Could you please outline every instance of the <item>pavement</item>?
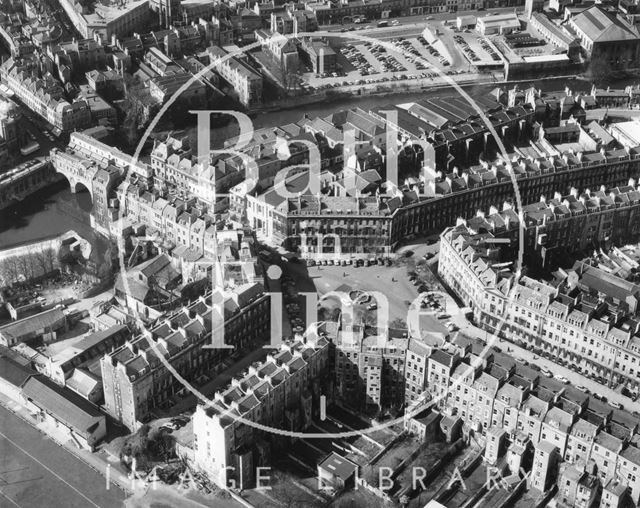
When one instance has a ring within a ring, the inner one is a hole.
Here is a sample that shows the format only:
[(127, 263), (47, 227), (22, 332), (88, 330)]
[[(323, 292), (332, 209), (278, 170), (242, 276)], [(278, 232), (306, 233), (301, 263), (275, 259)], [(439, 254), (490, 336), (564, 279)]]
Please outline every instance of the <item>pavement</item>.
[(209, 495), (205, 496), (196, 490), (188, 487), (186, 482), (185, 487), (181, 488), (170, 487), (162, 484), (151, 486), (140, 490), (126, 500), (124, 504), (125, 508), (173, 508), (177, 507), (184, 508), (244, 508), (244, 505), (230, 497), (224, 498), (220, 498)]
[[(298, 263), (285, 263), (282, 267), (285, 273), (291, 276), (296, 282), (296, 288), (301, 292), (317, 292), (320, 299), (329, 292), (334, 291), (341, 285), (349, 285), (352, 289), (373, 292), (379, 292), (386, 296), (389, 304), (389, 312), (388, 323), (399, 318), (407, 322), (409, 306), (418, 296), (417, 288), (409, 281), (407, 274), (409, 262), (401, 255), (410, 249), (413, 253), (411, 258), (416, 261), (428, 252), (437, 253), (438, 244), (426, 245), (423, 239), (416, 239), (410, 244), (399, 249), (397, 258), (401, 260), (391, 267), (375, 265), (369, 267), (341, 266), (319, 266), (307, 267), (304, 262)], [(304, 315), (303, 302), (301, 302), (301, 315)]]
[[(623, 395), (579, 373), (539, 356), (530, 351), (510, 342), (496, 338), (493, 345), (506, 352), (507, 348), (512, 356), (523, 359), (540, 367), (545, 367), (555, 374), (559, 374), (568, 379), (571, 385), (576, 386), (584, 386), (592, 393), (597, 393), (606, 397), (608, 401), (614, 401), (623, 405), (625, 410), (640, 412), (640, 402), (635, 402), (630, 398)], [(451, 307), (451, 319), (460, 329), (460, 331), (469, 336), (480, 338), (491, 343), (493, 335), (480, 328), (473, 325), (464, 317), (464, 313), (457, 307)]]
[(181, 488), (178, 484), (170, 486), (161, 483), (150, 485), (138, 480), (133, 482), (122, 469), (117, 458), (102, 450), (93, 453), (76, 447), (62, 428), (46, 423), (36, 421), (27, 409), (0, 392), (0, 508), (18, 507), (83, 508), (89, 507), (104, 508), (117, 507), (138, 508), (240, 508), (244, 505), (230, 497), (219, 497), (211, 494), (205, 495), (187, 482)]
[[(411, 39), (421, 35), (427, 25), (440, 29), (440, 38), (433, 46), (451, 62), (450, 66), (444, 67), (428, 58), (425, 59), (434, 66), (423, 71), (415, 70), (412, 65), (405, 65), (408, 71), (380, 72), (372, 75), (362, 76), (358, 70), (351, 68), (342, 55), (338, 54), (338, 62), (346, 68), (346, 76), (317, 78), (314, 72), (303, 73), (305, 83), (317, 88), (334, 86), (337, 90), (347, 92), (360, 89), (397, 88), (408, 87), (417, 89), (439, 85), (445, 85), (450, 82), (444, 77), (418, 77), (414, 79), (405, 79), (409, 75), (419, 75), (425, 72), (434, 74), (434, 68), (440, 69), (444, 73), (453, 72), (449, 79), (461, 83), (475, 82), (482, 80), (488, 83), (495, 81), (495, 76), (501, 76), (501, 72), (487, 73), (478, 73), (463, 55), (461, 49), (453, 40), (453, 31), (442, 22), (454, 20), (459, 14), (464, 16), (465, 12), (439, 14), (402, 17), (394, 20), (399, 24), (386, 27), (377, 27), (374, 21), (363, 24), (324, 25), (319, 27), (319, 31), (332, 32), (339, 34), (341, 47), (348, 44), (362, 45), (363, 41), (357, 36), (366, 36), (382, 42), (388, 42), (392, 39), (401, 37), (407, 39)], [(513, 12), (513, 8), (488, 9), (484, 14)], [(389, 50), (402, 64), (405, 60)], [(466, 14), (477, 14), (474, 10)], [(363, 51), (366, 59), (371, 60)]]
[[(219, 389), (227, 386), (233, 377), (250, 366), (252, 363), (264, 360), (269, 352), (269, 348), (259, 347), (244, 355), (229, 367), (219, 373), (210, 381), (201, 386), (198, 390), (206, 397), (212, 397), (215, 392)], [(193, 413), (197, 404), (197, 397), (190, 392), (188, 395), (179, 398), (176, 403), (166, 410), (155, 409), (154, 412), (158, 417), (176, 416), (185, 412)]]
[[(41, 433), (34, 425), (35, 421), (27, 425), (21, 417), (0, 405), (0, 506), (24, 508), (45, 506), (53, 508), (122, 507), (126, 494), (111, 483), (108, 488), (104, 477), (84, 461)], [(107, 465), (102, 463), (102, 470)]]
[[(608, 401), (614, 401), (622, 404), (626, 411), (640, 411), (640, 400), (635, 402), (630, 398), (579, 373), (542, 357), (516, 344), (494, 336), (489, 332), (476, 326), (467, 319), (466, 314), (469, 308), (461, 308), (451, 295), (446, 292), (446, 311), (450, 316), (449, 320), (459, 328), (460, 332), (470, 337), (480, 338), (505, 352), (509, 349), (509, 354), (516, 358), (522, 359), (541, 368), (546, 368), (555, 374), (559, 374), (568, 379), (571, 385), (585, 387), (592, 393), (597, 393), (606, 397)], [(430, 261), (435, 272), (437, 257)]]
[[(347, 267), (322, 267), (318, 273), (321, 277), (318, 290), (320, 294), (334, 288), (336, 283), (355, 283), (354, 288), (366, 289), (371, 288), (388, 292), (390, 305), (390, 318), (406, 316), (407, 307), (402, 304), (405, 297), (417, 292), (408, 280), (405, 267), (400, 268), (364, 267), (359, 268)], [(606, 397), (608, 401), (621, 403), (626, 411), (640, 411), (640, 399), (635, 402), (630, 398), (579, 373), (537, 355), (530, 351), (515, 344), (495, 337), (493, 344), (504, 351), (508, 348), (513, 356), (547, 369), (568, 379), (571, 385), (585, 387), (592, 393), (597, 393)], [(453, 322), (466, 336), (479, 338), (488, 342), (492, 341), (492, 335), (468, 321), (465, 314), (470, 309), (459, 306), (456, 300), (447, 291), (441, 293), (443, 306), (450, 317), (446, 319)], [(424, 238), (413, 239), (397, 250), (396, 255), (401, 256), (404, 252), (413, 251), (413, 259), (420, 259), (427, 251), (436, 254), (428, 263), (433, 273), (437, 272), (437, 254), (440, 244), (427, 245)], [(306, 268), (314, 276), (318, 268), (313, 267)], [(390, 282), (391, 277), (397, 278), (397, 282)], [(383, 275), (385, 271), (390, 273)], [(342, 277), (344, 271), (346, 276)]]
[[(319, 29), (339, 32), (345, 28), (354, 28), (357, 30), (362, 27), (371, 25), (375, 31), (384, 34), (390, 34), (397, 33), (408, 26), (424, 26), (427, 21), (437, 21), (455, 20), (457, 16), (466, 15), (485, 16), (491, 12), (496, 13), (507, 13), (515, 11), (513, 7), (503, 7), (499, 8), (491, 8), (479, 14), (476, 10), (460, 11), (452, 13), (447, 12), (428, 15), (423, 15), (405, 16), (397, 18), (390, 18), (389, 22), (396, 20), (400, 25), (381, 28), (377, 28), (376, 25), (379, 20), (370, 20), (363, 24), (348, 23), (342, 24), (321, 25)], [(368, 30), (362, 30), (365, 34)], [(390, 35), (390, 37), (394, 37), (398, 35)]]

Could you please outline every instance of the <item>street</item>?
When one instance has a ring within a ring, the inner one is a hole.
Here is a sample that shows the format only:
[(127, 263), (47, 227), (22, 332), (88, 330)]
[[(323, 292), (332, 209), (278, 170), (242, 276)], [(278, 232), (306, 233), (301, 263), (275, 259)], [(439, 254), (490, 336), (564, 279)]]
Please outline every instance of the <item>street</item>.
[[(412, 26), (419, 26), (423, 28), (426, 21), (432, 21), (439, 22), (447, 20), (455, 20), (457, 16), (470, 15), (481, 17), (493, 13), (499, 14), (503, 13), (514, 12), (514, 7), (503, 7), (499, 8), (491, 8), (481, 12), (474, 10), (454, 12), (439, 13), (427, 15), (426, 14), (400, 17), (396, 18), (389, 18), (389, 22), (396, 20), (399, 24), (396, 26), (392, 26), (381, 28), (377, 28), (376, 23), (381, 20), (370, 20), (362, 24), (351, 23), (339, 24), (320, 25), (318, 30), (326, 30), (340, 32), (344, 29), (354, 28), (356, 30), (360, 30), (365, 33), (373, 33), (382, 35), (386, 38), (391, 38), (399, 35), (390, 35), (403, 27)], [(367, 30), (367, 26), (373, 27)]]
[[(534, 353), (513, 343), (505, 341), (501, 342), (496, 338), (493, 345), (499, 348), (506, 352), (507, 346), (510, 351), (510, 355), (516, 358), (521, 358), (542, 368), (546, 368), (555, 374), (559, 374), (567, 378), (572, 386), (584, 386), (592, 393), (596, 393), (605, 396), (608, 401), (614, 401), (623, 405), (625, 410), (632, 411), (640, 411), (640, 402), (634, 402), (629, 398), (574, 371), (558, 364), (541, 357), (534, 358)], [(461, 332), (468, 336), (480, 338), (490, 343), (492, 339), (492, 335), (468, 322), (463, 313), (454, 303), (450, 308), (451, 320), (459, 327)]]
[(27, 508), (31, 507), (76, 508), (96, 507), (103, 508), (122, 506), (126, 495), (118, 488), (113, 485), (107, 490), (104, 476), (91, 469), (77, 458), (0, 405), (0, 508), (11, 507)]
[[(256, 362), (261, 362), (265, 360), (270, 349), (261, 345), (252, 351), (247, 353), (239, 359), (235, 360), (232, 365), (214, 376), (212, 380), (206, 383), (197, 390), (206, 397), (212, 398), (217, 390), (224, 389), (230, 382), (232, 378)], [(162, 410), (158, 408), (154, 411), (158, 417), (175, 416), (186, 412), (193, 413), (197, 404), (198, 400), (194, 394), (188, 392), (185, 396), (177, 398), (176, 403), (166, 410)]]
[[(505, 340), (501, 341), (497, 336), (492, 344), (505, 352), (508, 346), (511, 357), (521, 358), (530, 363), (534, 363), (541, 368), (546, 368), (555, 374), (559, 374), (567, 378), (572, 386), (582, 386), (588, 389), (591, 393), (595, 393), (605, 396), (608, 401), (614, 401), (622, 404), (626, 411), (640, 411), (640, 400), (635, 402), (630, 398), (623, 395), (586, 377), (579, 373), (542, 357), (534, 358), (535, 353)], [(460, 332), (470, 337), (479, 338), (488, 342), (492, 341), (492, 335), (484, 330), (475, 326), (467, 320), (465, 313), (468, 309), (460, 308), (451, 295), (445, 292), (447, 313), (451, 316), (448, 320), (452, 321), (460, 330)], [(414, 252), (414, 258), (418, 259), (427, 252), (438, 252), (439, 244), (428, 246), (422, 241), (412, 240), (410, 244), (398, 249), (398, 254), (410, 250)], [(435, 273), (437, 269), (436, 264), (437, 256), (429, 261)], [(393, 300), (397, 300), (395, 290)], [(400, 284), (401, 288), (405, 284)], [(405, 274), (405, 283), (407, 278)]]

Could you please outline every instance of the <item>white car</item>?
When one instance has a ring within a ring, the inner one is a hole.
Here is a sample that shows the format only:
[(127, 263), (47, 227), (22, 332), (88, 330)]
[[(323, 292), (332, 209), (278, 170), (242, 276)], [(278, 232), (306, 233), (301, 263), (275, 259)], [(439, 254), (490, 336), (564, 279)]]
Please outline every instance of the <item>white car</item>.
[(612, 407), (616, 409), (621, 410), (623, 409), (623, 405), (615, 401), (610, 401), (609, 403)]
[(553, 376), (554, 378), (555, 379), (563, 383), (564, 384), (568, 384), (569, 382), (569, 380), (565, 377), (559, 374), (557, 374)]

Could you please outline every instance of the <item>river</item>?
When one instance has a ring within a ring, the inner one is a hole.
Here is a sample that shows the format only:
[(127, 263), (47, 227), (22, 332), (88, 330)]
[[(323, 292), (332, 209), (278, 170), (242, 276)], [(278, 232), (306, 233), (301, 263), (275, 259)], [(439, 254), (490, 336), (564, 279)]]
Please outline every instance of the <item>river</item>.
[(95, 237), (95, 232), (90, 226), (89, 216), (92, 204), (89, 192), (71, 193), (67, 179), (63, 179), (37, 192), (21, 202), (0, 212), (0, 249), (6, 248), (35, 241), (69, 231), (74, 230), (89, 241)]
[[(97, 236), (90, 226), (89, 217), (91, 201), (88, 193), (71, 194), (67, 180), (63, 180), (33, 195), (28, 199), (0, 213), (0, 248), (6, 248), (17, 244), (34, 241), (73, 229), (95, 245)], [(357, 107), (366, 109), (379, 105), (404, 103), (437, 96), (455, 96), (457, 92), (450, 90), (436, 90), (413, 93), (378, 95), (350, 98), (330, 103), (323, 102), (299, 108), (255, 115), (252, 119), (255, 129), (271, 126), (284, 125), (299, 121), (305, 113), (310, 117), (325, 116), (337, 111)], [(562, 79), (536, 80), (521, 84), (521, 89), (532, 85), (547, 91), (564, 89), (567, 84), (575, 91), (590, 89), (590, 84), (585, 81), (574, 80), (569, 83)], [(237, 135), (237, 130), (234, 122), (227, 126), (216, 129), (214, 145), (221, 146), (223, 141), (229, 137)], [(463, 88), (471, 95), (487, 93), (492, 86), (469, 85)], [(630, 83), (619, 83), (616, 87), (622, 87)]]

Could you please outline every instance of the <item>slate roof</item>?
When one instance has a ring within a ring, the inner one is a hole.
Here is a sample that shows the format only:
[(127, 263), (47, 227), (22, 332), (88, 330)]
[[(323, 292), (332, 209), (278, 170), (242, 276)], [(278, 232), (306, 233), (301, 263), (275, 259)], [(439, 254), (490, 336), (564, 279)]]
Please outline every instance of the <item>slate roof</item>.
[(576, 26), (595, 42), (607, 42), (638, 39), (638, 34), (620, 20), (608, 14), (598, 6), (594, 6), (589, 9), (576, 16), (573, 21)]
[(35, 371), (25, 366), (21, 365), (17, 362), (5, 356), (0, 356), (0, 377), (6, 382), (16, 387), (20, 387), (32, 376), (37, 374)]
[(58, 421), (62, 422), (83, 436), (90, 434), (96, 424), (105, 417), (96, 407), (77, 394), (58, 386), (51, 381), (41, 376), (36, 376), (28, 379), (23, 388), (23, 395), (41, 409), (54, 416)]
[(54, 308), (17, 321), (12, 322), (0, 327), (0, 336), (6, 336), (15, 338), (19, 338), (53, 326), (63, 321), (65, 315), (63, 310), (59, 308)]

